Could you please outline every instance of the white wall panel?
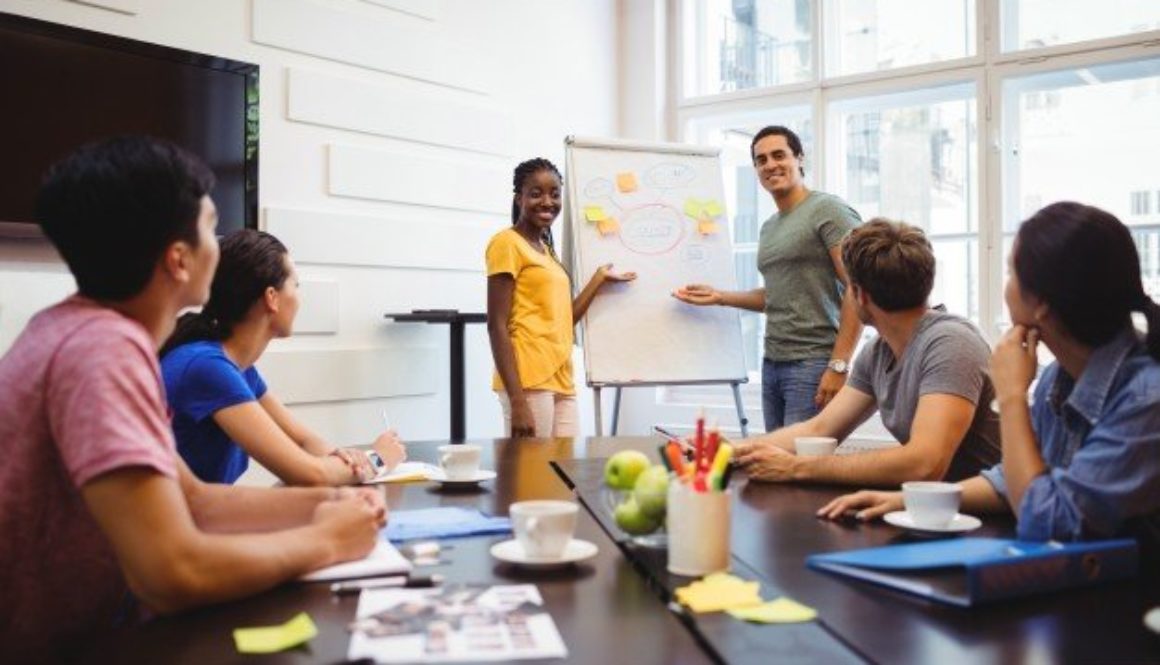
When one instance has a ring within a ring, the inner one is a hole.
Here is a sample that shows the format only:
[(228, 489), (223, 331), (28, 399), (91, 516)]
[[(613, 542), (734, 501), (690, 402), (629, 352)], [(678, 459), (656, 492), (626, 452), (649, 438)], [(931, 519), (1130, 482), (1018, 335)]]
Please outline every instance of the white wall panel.
[(299, 289), (300, 307), (294, 323), (294, 333), (334, 334), (338, 332), (339, 324), (339, 282), (331, 280), (304, 280), (300, 280)]
[(447, 33), (436, 29), (436, 24), (385, 12), (368, 15), (340, 10), (305, 0), (253, 0), (252, 39), (258, 43), (448, 86), (485, 93), (494, 87), (487, 81), (482, 48), (469, 49), (463, 41), (451, 38)]
[(134, 15), (138, 13), (139, 7), (139, 0), (71, 0), (72, 2), (107, 9), (126, 14)]
[(431, 20), (439, 20), (443, 10), (443, 4), (442, 0), (364, 0), (368, 2)]
[(448, 100), (445, 95), (424, 94), (397, 84), (380, 85), (306, 69), (292, 68), (288, 74), (287, 116), (291, 120), (419, 142), (472, 150), (503, 156), (511, 156), (513, 124), (508, 113), (490, 104), (472, 101), (475, 96), (458, 93), (466, 98), (462, 101)]
[(435, 393), (446, 368), (440, 366), (440, 356), (435, 346), (363, 349), (331, 349), (321, 350), (267, 351), (257, 364), (266, 382), (282, 401), (288, 404), (340, 401)]
[(511, 197), (510, 173), (493, 166), (473, 161), (466, 157), (457, 160), (411, 155), (343, 144), (330, 144), (328, 152), (329, 162), (328, 190), (331, 195), (414, 204), (435, 207), (489, 212), (506, 216), (510, 215)]
[(423, 268), (483, 272), (483, 252), (489, 238), (498, 229), (432, 221), (408, 222), (374, 216), (270, 207), (266, 212), (266, 230), (285, 243), (296, 263), (407, 268)]

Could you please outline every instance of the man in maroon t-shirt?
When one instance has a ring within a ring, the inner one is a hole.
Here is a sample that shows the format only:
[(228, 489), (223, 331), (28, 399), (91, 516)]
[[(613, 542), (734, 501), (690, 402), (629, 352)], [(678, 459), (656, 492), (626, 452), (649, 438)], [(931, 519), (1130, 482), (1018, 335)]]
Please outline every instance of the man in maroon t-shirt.
[(179, 310), (204, 303), (218, 257), (215, 207), (208, 195), (214, 177), (200, 161), (171, 144), (136, 136), (89, 145), (52, 167), (36, 202), (38, 221), (75, 276), (80, 293), (37, 314), (0, 361), (0, 623), (0, 661), (50, 661), (83, 647), (86, 636), (138, 618), (140, 602), (148, 611), (169, 612), (253, 594), (321, 566), (366, 555), (373, 546), (386, 514), (380, 495), (363, 490), (248, 488), (200, 483), (176, 455), (155, 351), (171, 332)]

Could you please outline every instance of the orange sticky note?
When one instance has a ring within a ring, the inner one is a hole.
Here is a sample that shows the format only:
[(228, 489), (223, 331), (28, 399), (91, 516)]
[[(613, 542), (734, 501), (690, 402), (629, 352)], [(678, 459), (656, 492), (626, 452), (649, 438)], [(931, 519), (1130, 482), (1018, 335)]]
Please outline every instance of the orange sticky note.
[(603, 236), (617, 233), (620, 227), (618, 222), (615, 218), (607, 217), (597, 222), (597, 228), (599, 233)]
[(698, 232), (702, 235), (714, 235), (718, 233), (720, 229), (719, 225), (710, 219), (702, 218), (698, 224)]
[(625, 193), (636, 191), (638, 187), (637, 179), (635, 174), (631, 172), (623, 172), (616, 175), (617, 188), (620, 192)]

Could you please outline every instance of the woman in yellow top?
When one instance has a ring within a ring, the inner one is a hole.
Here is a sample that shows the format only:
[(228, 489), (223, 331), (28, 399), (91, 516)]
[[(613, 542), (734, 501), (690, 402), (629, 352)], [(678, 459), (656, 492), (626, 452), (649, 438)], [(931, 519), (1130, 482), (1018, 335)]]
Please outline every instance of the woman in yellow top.
[(575, 436), (577, 418), (571, 359), (574, 322), (582, 318), (599, 290), (605, 283), (635, 280), (635, 273), (611, 273), (611, 264), (601, 266), (573, 302), (570, 279), (555, 254), (551, 226), (561, 210), (562, 177), (554, 165), (546, 159), (537, 158), (521, 163), (514, 172), (513, 226), (494, 235), (485, 250), (488, 278), (488, 330), (496, 372), (492, 382), (503, 408), (507, 436)]

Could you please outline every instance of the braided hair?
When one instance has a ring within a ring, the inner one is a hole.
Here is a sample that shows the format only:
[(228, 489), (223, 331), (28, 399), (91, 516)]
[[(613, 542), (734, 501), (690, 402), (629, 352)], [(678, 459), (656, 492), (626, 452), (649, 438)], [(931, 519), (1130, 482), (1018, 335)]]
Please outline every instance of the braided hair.
[[(521, 193), (524, 185), (529, 177), (540, 171), (548, 171), (554, 174), (562, 183), (563, 179), (561, 173), (551, 161), (543, 158), (533, 158), (519, 164), (514, 171), (513, 180), (513, 192), (516, 197)], [(559, 262), (555, 249), (553, 233), (549, 227), (542, 232), (541, 239), (552, 257)], [(511, 217), (513, 226), (518, 223), (520, 214), (519, 205), (513, 196)]]

